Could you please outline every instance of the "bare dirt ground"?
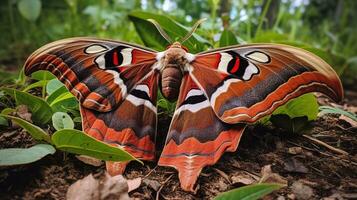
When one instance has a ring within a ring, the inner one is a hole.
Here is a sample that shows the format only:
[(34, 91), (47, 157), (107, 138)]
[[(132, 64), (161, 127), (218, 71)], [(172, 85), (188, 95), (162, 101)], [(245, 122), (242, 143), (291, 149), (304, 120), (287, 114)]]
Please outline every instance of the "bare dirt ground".
[[(265, 199), (323, 199), (327, 200), (340, 199), (357, 199), (357, 128), (335, 115), (325, 115), (312, 122), (309, 128), (302, 133), (337, 148), (346, 151), (349, 155), (344, 155), (339, 153), (300, 135), (294, 135), (272, 126), (264, 126), (260, 125), (250, 126), (245, 132), (237, 151), (233, 153), (226, 153), (216, 165), (204, 169), (198, 180), (198, 189), (196, 194), (184, 192), (180, 187), (176, 171), (170, 168), (158, 167), (152, 162), (146, 162), (144, 166), (134, 162), (130, 163), (126, 170), (125, 177), (131, 179), (142, 176), (143, 180), (139, 188), (129, 193), (131, 197), (141, 199), (204, 199), (210, 199), (222, 192), (258, 181), (264, 173), (261, 169), (268, 169), (269, 164), (273, 173), (287, 181), (288, 186), (264, 198)], [(93, 173), (94, 177), (101, 177), (105, 172), (105, 166), (97, 167), (85, 164), (77, 159), (74, 155), (69, 155), (59, 151), (55, 155), (47, 157), (35, 163), (21, 166), (0, 168), (0, 199), (65, 199), (67, 190), (75, 181)], [(29, 147), (35, 143), (27, 133), (18, 129), (9, 129), (0, 132), (0, 148), (19, 147)], [(357, 93), (348, 91), (343, 107), (356, 109), (357, 103)], [(159, 128), (160, 132), (165, 132), (169, 123), (168, 119), (163, 119)], [(327, 99), (319, 96), (319, 101), (331, 105)]]

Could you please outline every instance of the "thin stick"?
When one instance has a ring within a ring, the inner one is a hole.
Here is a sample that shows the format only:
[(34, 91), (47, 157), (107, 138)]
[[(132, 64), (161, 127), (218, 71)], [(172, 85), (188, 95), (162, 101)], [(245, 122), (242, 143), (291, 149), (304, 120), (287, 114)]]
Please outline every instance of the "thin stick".
[(156, 200), (159, 200), (160, 193), (165, 184), (172, 178), (173, 174), (171, 175), (163, 182), (161, 186), (157, 192), (156, 196)]
[(340, 149), (334, 147), (324, 142), (310, 136), (306, 135), (301, 135), (304, 137), (316, 143), (317, 144), (321, 145), (336, 153), (345, 155), (349, 155), (348, 154), (347, 152)]

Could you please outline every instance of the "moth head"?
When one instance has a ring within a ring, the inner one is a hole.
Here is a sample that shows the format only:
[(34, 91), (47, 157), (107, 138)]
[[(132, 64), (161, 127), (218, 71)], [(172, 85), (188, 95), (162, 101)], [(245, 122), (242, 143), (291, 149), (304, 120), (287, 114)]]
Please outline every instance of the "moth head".
[(163, 38), (171, 44), (170, 46), (178, 45), (178, 44), (183, 47), (181, 44), (183, 43), (191, 37), (200, 24), (204, 22), (207, 19), (205, 18), (198, 20), (193, 26), (191, 29), (184, 37), (177, 41), (173, 42), (173, 41), (169, 36), (162, 28), (159, 24), (158, 22), (153, 19), (148, 19), (149, 22), (153, 23), (153, 24), (157, 29)]

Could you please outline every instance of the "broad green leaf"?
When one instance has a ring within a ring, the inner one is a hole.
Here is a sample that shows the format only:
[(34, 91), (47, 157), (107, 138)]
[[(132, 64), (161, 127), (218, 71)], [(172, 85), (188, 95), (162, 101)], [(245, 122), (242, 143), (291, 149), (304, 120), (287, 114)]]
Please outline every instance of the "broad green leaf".
[(1, 116), (0, 117), (0, 126), (9, 126), (8, 120), (5, 118)]
[(57, 79), (56, 78), (51, 80), (47, 83), (46, 88), (47, 94), (50, 95), (56, 91), (63, 87), (65, 87), (64, 84)]
[(40, 81), (41, 80), (51, 80), (56, 78), (53, 74), (48, 71), (40, 70), (38, 71), (37, 71), (31, 74), (31, 77), (32, 79)]
[(0, 114), (0, 116), (10, 119), (16, 123), (21, 127), (27, 131), (34, 139), (39, 140), (43, 140), (47, 142), (51, 143), (51, 140), (49, 134), (39, 127), (25, 120), (18, 117), (8, 115)]
[(41, 1), (39, 0), (21, 0), (19, 1), (18, 2), (18, 9), (21, 15), (26, 19), (30, 21), (34, 21), (39, 17), (41, 10)]
[(51, 118), (53, 113), (51, 108), (47, 103), (47, 102), (42, 99), (38, 97), (25, 92), (19, 91), (15, 89), (9, 88), (1, 88), (1, 90), (5, 91), (8, 95), (12, 96), (16, 101), (17, 106), (18, 105), (27, 105), (32, 114), (32, 120), (37, 124), (46, 124)]
[(15, 109), (11, 108), (6, 108), (2, 110), (1, 113), (1, 114), (8, 115), (16, 111)]
[(322, 115), (327, 114), (337, 114), (344, 115), (354, 120), (355, 121), (357, 121), (357, 115), (353, 113), (348, 112), (343, 110), (342, 109), (329, 106), (321, 106), (319, 107), (320, 113), (318, 113)]
[(111, 146), (85, 134), (84, 132), (77, 130), (64, 129), (54, 133), (52, 136), (52, 141), (58, 149), (71, 153), (85, 155), (93, 157), (99, 159), (103, 160), (116, 161), (123, 161), (136, 160), (142, 163), (142, 162), (138, 160), (130, 154), (120, 148)]
[(221, 47), (235, 45), (239, 44), (236, 37), (235, 36), (233, 32), (227, 29), (226, 29), (222, 32), (219, 42), (219, 46)]
[(215, 200), (255, 200), (265, 196), (266, 195), (274, 191), (279, 189), (285, 185), (278, 184), (264, 183), (260, 183), (262, 184), (257, 184), (245, 186), (222, 193), (215, 197)]
[(74, 123), (72, 119), (67, 113), (61, 112), (55, 112), (52, 117), (52, 121), (53, 125), (56, 130), (69, 129), (73, 129), (74, 127)]
[[(160, 34), (155, 27), (151, 22), (147, 21), (147, 19), (153, 19), (158, 22), (171, 38), (171, 39), (176, 41), (184, 37), (188, 32), (191, 28), (187, 28), (175, 21), (165, 15), (156, 14), (147, 12), (139, 11), (135, 11), (130, 13), (129, 18), (133, 23), (140, 37), (146, 46), (160, 51), (165, 50), (169, 44)], [(182, 44), (187, 47), (191, 53), (196, 53), (204, 50), (205, 44), (209, 44), (209, 42), (196, 34), (193, 34), (193, 36)]]
[(285, 104), (281, 106), (274, 111), (272, 115), (282, 114), (286, 114), (287, 115), (291, 118), (300, 117), (306, 116), (309, 121), (318, 119), (317, 118), (318, 110), (319, 106), (316, 98), (313, 94), (309, 93), (310, 94), (305, 94), (295, 99), (291, 100)]
[(65, 112), (69, 109), (77, 109), (79, 104), (78, 103), (77, 99), (69, 92), (65, 92), (67, 93), (64, 93), (59, 96), (51, 102), (50, 106), (54, 112)]
[(46, 99), (47, 103), (50, 104), (56, 99), (60, 96), (64, 94), (65, 93), (69, 93), (68, 89), (64, 86), (59, 88), (55, 91), (54, 91), (50, 94), (49, 95)]
[(0, 166), (8, 166), (26, 164), (34, 162), (50, 154), (54, 154), (56, 150), (53, 146), (46, 144), (38, 144), (29, 148), (15, 148), (1, 149), (0, 152)]
[(29, 85), (24, 89), (21, 91), (26, 92), (31, 89), (38, 87), (44, 87), (48, 82), (48, 80), (42, 80), (38, 81)]
[(300, 133), (309, 123), (308, 119), (306, 116), (290, 118), (288, 115), (284, 114), (276, 114), (278, 115), (273, 115), (270, 117), (270, 121), (276, 126), (284, 129), (291, 133)]

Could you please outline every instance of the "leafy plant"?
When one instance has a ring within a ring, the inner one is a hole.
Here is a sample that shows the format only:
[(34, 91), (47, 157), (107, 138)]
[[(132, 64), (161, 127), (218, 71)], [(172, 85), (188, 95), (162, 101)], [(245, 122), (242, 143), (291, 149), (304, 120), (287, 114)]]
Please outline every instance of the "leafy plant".
[(215, 196), (215, 200), (237, 200), (235, 199), (244, 200), (255, 200), (260, 198), (274, 191), (279, 189), (285, 185), (278, 184), (266, 183), (260, 183), (262, 184), (257, 184), (245, 186), (222, 193), (216, 197)]
[(353, 113), (345, 111), (339, 108), (328, 106), (320, 106), (319, 108), (320, 112), (318, 113), (322, 115), (327, 114), (337, 114), (344, 115), (354, 120), (355, 121), (357, 121), (357, 115)]
[(15, 148), (1, 149), (0, 152), (0, 166), (5, 166), (18, 165), (31, 163), (36, 161), (39, 160), (47, 155), (52, 154), (54, 154), (56, 150), (53, 146), (46, 144), (38, 144), (28, 148)]

